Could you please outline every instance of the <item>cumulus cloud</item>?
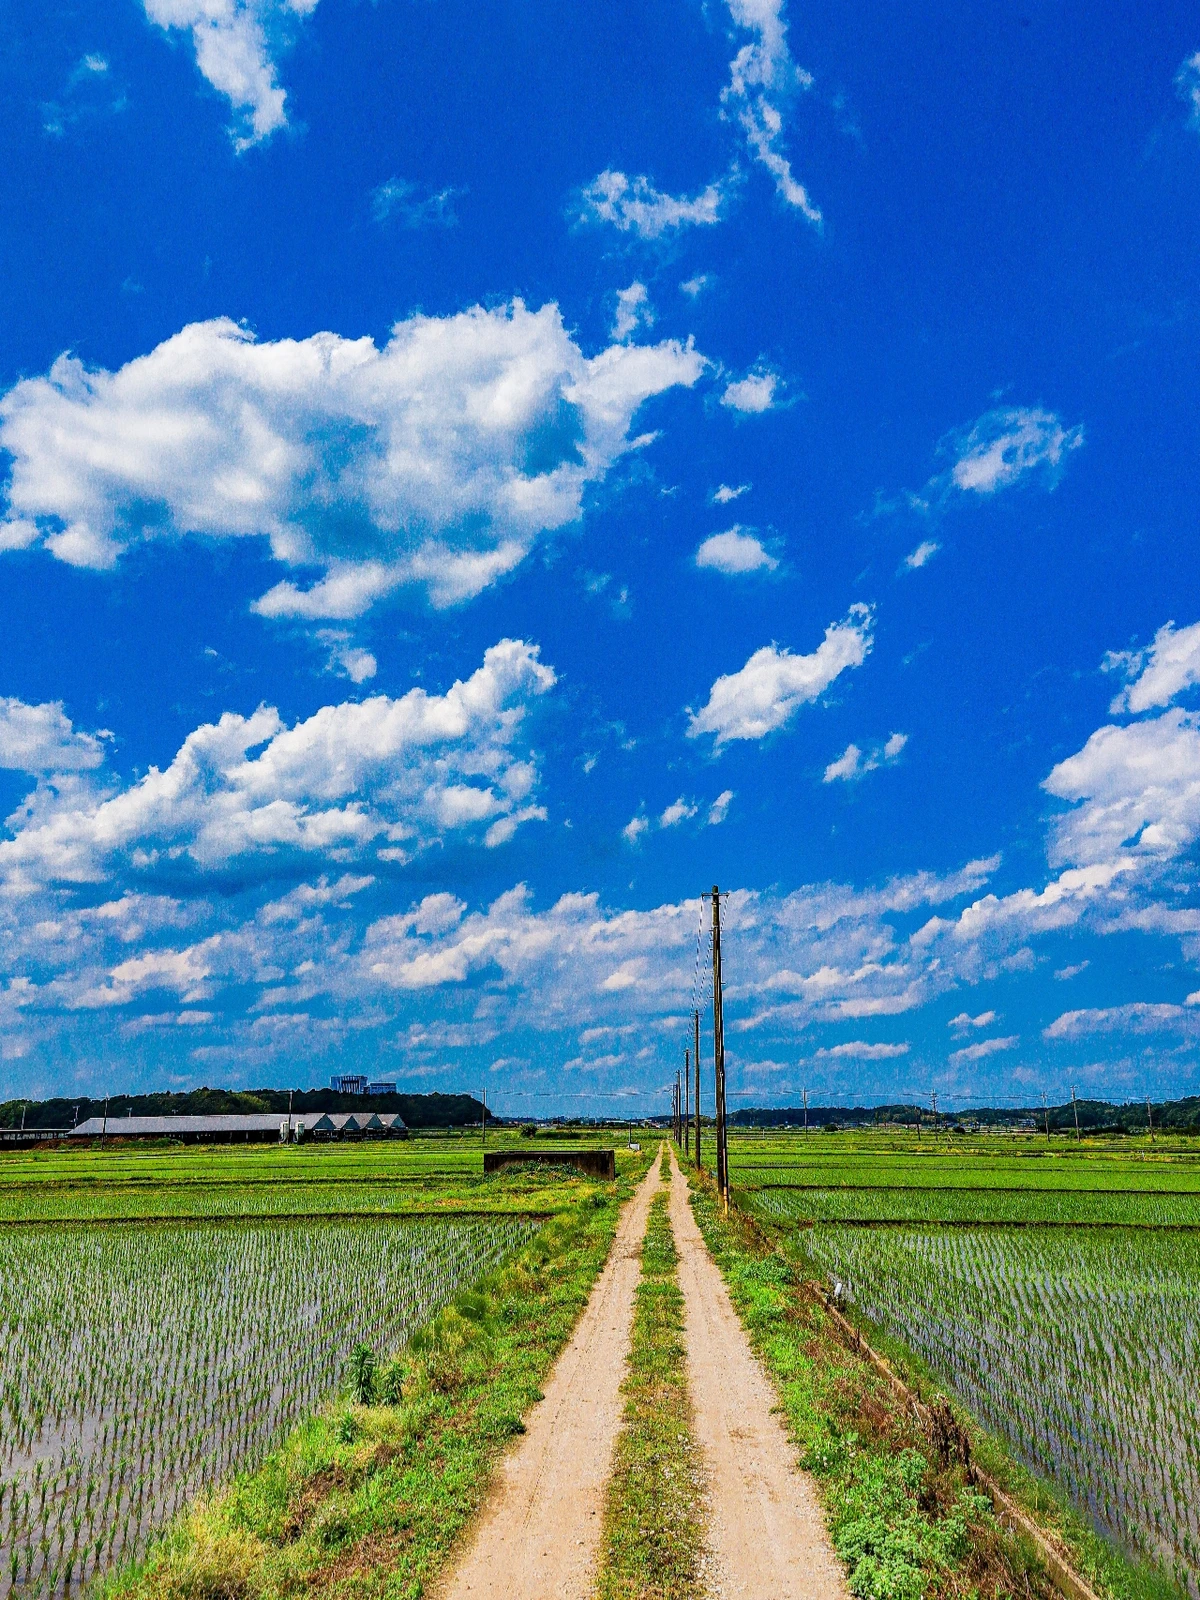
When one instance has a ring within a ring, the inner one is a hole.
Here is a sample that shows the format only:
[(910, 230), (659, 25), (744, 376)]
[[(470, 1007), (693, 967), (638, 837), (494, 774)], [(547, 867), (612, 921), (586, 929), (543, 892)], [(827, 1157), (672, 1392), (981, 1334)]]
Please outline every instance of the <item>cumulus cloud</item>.
[(721, 405), (742, 414), (750, 415), (764, 413), (772, 408), (779, 380), (777, 374), (767, 368), (752, 372), (742, 379), (729, 382), (722, 393)]
[(377, 662), (373, 653), (352, 643), (350, 635), (341, 630), (321, 629), (316, 634), (317, 641), (326, 646), (328, 653), (327, 671), (346, 676), (357, 685), (374, 677), (377, 672)]
[(711, 184), (694, 197), (674, 196), (657, 189), (648, 177), (640, 174), (631, 178), (621, 171), (605, 169), (581, 192), (579, 220), (606, 224), (645, 240), (654, 240), (692, 226), (709, 226), (719, 222), (726, 191), (721, 183)]
[(863, 664), (872, 646), (872, 608), (857, 602), (842, 621), (830, 624), (819, 647), (811, 654), (798, 656), (773, 644), (756, 651), (738, 672), (720, 677), (713, 683), (706, 706), (690, 714), (688, 737), (714, 734), (716, 749), (733, 739), (760, 739), (786, 724), (802, 705), (815, 701), (845, 670)]
[(398, 699), (383, 696), (328, 706), (288, 728), (273, 708), (264, 706), (248, 717), (230, 713), (192, 732), (166, 770), (153, 769), (126, 789), (92, 789), (79, 783), (39, 787), (7, 822), (13, 836), (0, 841), (0, 875), (10, 888), (56, 882), (97, 882), (116, 875), (219, 871), (240, 860), (291, 862), (305, 856), (339, 860), (368, 856), (402, 862), (434, 841), (455, 836), (503, 844), (521, 823), (546, 816), (534, 799), (538, 769), (520, 734), (529, 705), (553, 686), (556, 676), (524, 641), (505, 640), (487, 650), (480, 669), (439, 696), (417, 687)]
[(749, 483), (732, 486), (722, 483), (712, 495), (712, 500), (718, 504), (726, 504), (738, 498), (750, 490), (751, 486)]
[(705, 539), (697, 549), (694, 559), (697, 567), (711, 569), (730, 575), (739, 575), (763, 570), (774, 571), (778, 566), (778, 560), (767, 551), (757, 537), (746, 531), (738, 524), (730, 529)]
[(1073, 809), (1052, 821), (1050, 852), (1051, 862), (1084, 865), (1112, 863), (1164, 862), (1180, 855), (1200, 836), (1200, 715), (1174, 708), (1157, 717), (1125, 726), (1107, 725), (1093, 732), (1082, 750), (1056, 765), (1042, 785), (1048, 793), (1071, 804)]
[(194, 324), (115, 372), (93, 371), (64, 354), (45, 377), (22, 380), (0, 400), (0, 445), (12, 454), (8, 526), (37, 523), (51, 554), (78, 567), (109, 568), (129, 545), (165, 536), (266, 537), (280, 562), (324, 572), (308, 590), (284, 580), (256, 603), (262, 615), (347, 619), (401, 584), (421, 584), (438, 607), (472, 597), (520, 563), (541, 535), (579, 519), (586, 485), (600, 481), (630, 445), (629, 426), (642, 402), (675, 386), (695, 384), (705, 363), (689, 344), (613, 345), (589, 360), (572, 341), (554, 304), (533, 312), (518, 302), (442, 318), (415, 316), (397, 325), (385, 347), (328, 333), (264, 344), (228, 319)]
[(908, 736), (902, 733), (892, 733), (886, 741), (872, 747), (865, 752), (856, 743), (850, 743), (843, 754), (826, 767), (823, 776), (823, 782), (827, 784), (837, 781), (852, 781), (897, 760), (908, 742)]
[(98, 768), (105, 759), (104, 740), (111, 736), (104, 732), (92, 734), (75, 730), (60, 701), (29, 705), (13, 697), (0, 697), (0, 768), (33, 774), (78, 772)]
[(707, 826), (718, 826), (724, 822), (727, 816), (730, 805), (734, 797), (734, 791), (726, 789), (716, 798), (710, 807), (706, 821)]
[(997, 1020), (997, 1013), (993, 1010), (987, 1010), (974, 1016), (964, 1011), (949, 1020), (948, 1026), (956, 1032), (963, 1033), (973, 1028), (977, 1029), (993, 1025)]
[(995, 1054), (1015, 1049), (1019, 1043), (1019, 1036), (1009, 1036), (983, 1040), (951, 1052), (948, 1059), (953, 1064), (975, 1062)]
[(669, 828), (691, 819), (697, 814), (698, 806), (682, 796), (665, 808), (659, 819), (659, 827), (664, 828)]
[(277, 83), (275, 55), (286, 45), (297, 21), (315, 11), (318, 0), (142, 0), (147, 19), (165, 30), (185, 30), (191, 35), (198, 68), (209, 84), (228, 100), (236, 115), (230, 133), (238, 150), (243, 151), (286, 126), (285, 92)]
[(782, 0), (728, 0), (730, 14), (735, 26), (751, 34), (751, 39), (739, 49), (730, 67), (730, 81), (722, 96), (726, 115), (739, 125), (752, 156), (772, 175), (780, 198), (819, 228), (823, 218), (803, 184), (796, 179), (789, 160), (781, 148), (784, 122), (783, 109), (798, 91), (812, 87), (812, 75), (797, 67), (788, 49)]
[(1111, 714), (1131, 713), (1135, 714), (1169, 705), (1176, 697), (1200, 683), (1200, 622), (1177, 630), (1173, 621), (1169, 621), (1158, 630), (1151, 645), (1143, 651), (1108, 652), (1102, 663), (1102, 670), (1119, 673), (1129, 680), (1110, 705)]
[(649, 830), (650, 822), (646, 816), (639, 814), (631, 819), (622, 830), (622, 837), (631, 845), (637, 844), (642, 835)]

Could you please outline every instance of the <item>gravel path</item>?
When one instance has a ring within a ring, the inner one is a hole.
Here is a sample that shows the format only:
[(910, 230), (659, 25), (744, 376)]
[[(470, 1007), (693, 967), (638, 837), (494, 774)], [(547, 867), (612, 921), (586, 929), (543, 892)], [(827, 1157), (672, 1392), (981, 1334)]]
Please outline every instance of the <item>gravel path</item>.
[(527, 1432), (498, 1468), (494, 1488), (448, 1577), (436, 1588), (440, 1600), (588, 1600), (592, 1594), (606, 1488), (623, 1408), (620, 1386), (625, 1376), (635, 1295), (641, 1272), (640, 1255), (650, 1204), (660, 1186), (658, 1158), (622, 1215), (610, 1255), (572, 1337), (547, 1382), (544, 1399), (526, 1419)]
[(717, 1600), (848, 1600), (844, 1571), (833, 1550), (812, 1479), (798, 1468), (796, 1452), (777, 1413), (778, 1397), (753, 1354), (720, 1272), (709, 1254), (688, 1201), (688, 1188), (672, 1154), (669, 1210), (679, 1256), (679, 1284), (685, 1300), (685, 1338), (696, 1435), (704, 1453), (710, 1481), (709, 1592)]

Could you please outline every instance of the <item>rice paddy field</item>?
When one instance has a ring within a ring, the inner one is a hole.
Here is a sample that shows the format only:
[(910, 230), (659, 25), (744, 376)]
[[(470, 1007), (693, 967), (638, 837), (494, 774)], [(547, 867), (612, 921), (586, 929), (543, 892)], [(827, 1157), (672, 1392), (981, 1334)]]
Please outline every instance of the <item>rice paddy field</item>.
[(5, 1152), (0, 1163), (0, 1596), (76, 1596), (94, 1578), (141, 1554), (166, 1521), (198, 1494), (259, 1463), (300, 1420), (343, 1385), (349, 1353), (362, 1342), (384, 1357), (401, 1347), (410, 1332), (531, 1236), (547, 1216), (585, 1196), (589, 1184), (562, 1171), (512, 1171), (483, 1180), (479, 1138), (283, 1149), (248, 1147)]
[(1087, 1141), (1025, 1137), (917, 1137), (900, 1132), (732, 1136), (729, 1165), (738, 1202), (772, 1228), (871, 1323), (913, 1351), (1024, 1464), (1058, 1487), (1099, 1531), (1131, 1554), (1150, 1557), (1200, 1597), (1200, 1188), (1200, 1147), (1186, 1141)]

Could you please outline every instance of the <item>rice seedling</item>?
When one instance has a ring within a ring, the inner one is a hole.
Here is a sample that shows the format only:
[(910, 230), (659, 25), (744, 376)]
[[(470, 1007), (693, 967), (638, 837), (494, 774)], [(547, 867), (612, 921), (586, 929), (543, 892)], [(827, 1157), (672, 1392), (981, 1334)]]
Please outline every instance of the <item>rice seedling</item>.
[(153, 1534), (195, 1494), (260, 1461), (305, 1412), (339, 1385), (356, 1346), (385, 1353), (537, 1229), (530, 1218), (500, 1216), (428, 1222), (374, 1221), (89, 1227), (13, 1228), (0, 1235), (0, 1502), (0, 1595), (76, 1596), (96, 1574), (140, 1554)]
[(977, 1416), (1001, 1433), (1029, 1467), (1062, 1486), (1101, 1531), (1168, 1568), (1196, 1596), (1200, 1596), (1200, 1398), (1194, 1380), (1200, 1365), (1200, 1234), (1174, 1230), (851, 1228), (821, 1224), (802, 1235), (811, 1260), (878, 1326), (919, 1353)]

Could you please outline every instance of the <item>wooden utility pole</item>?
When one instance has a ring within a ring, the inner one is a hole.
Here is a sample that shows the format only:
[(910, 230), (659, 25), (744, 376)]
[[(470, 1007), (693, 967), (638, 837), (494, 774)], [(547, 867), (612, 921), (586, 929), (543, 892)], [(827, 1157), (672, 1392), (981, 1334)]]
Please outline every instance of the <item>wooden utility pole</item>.
[(1075, 1089), (1073, 1083), (1071, 1086), (1071, 1093), (1077, 1141), (1081, 1139), (1078, 1110)]
[(685, 1059), (683, 1072), (684, 1094), (683, 1141), (685, 1158), (690, 1158), (690, 1054), (689, 1049), (685, 1047)]
[(486, 1149), (486, 1118), (487, 1114), (486, 1103), (486, 1088), (481, 1089), (481, 1103), (482, 1107), (481, 1124), (481, 1148)]
[(696, 1164), (698, 1172), (702, 1170), (701, 1145), (701, 1086), (699, 1009), (694, 1009), (694, 1050), (695, 1102), (695, 1130)]
[(804, 1134), (807, 1138), (808, 1132), (808, 1093), (806, 1088), (802, 1090), (803, 1108), (803, 1120)]
[(717, 1184), (727, 1212), (729, 1201), (729, 1185), (727, 1149), (725, 1077), (720, 929), (720, 902), (719, 887), (714, 885), (712, 891), (713, 1022), (714, 1028), (715, 1112), (717, 1143)]
[(1048, 1117), (1048, 1109), (1044, 1090), (1041, 1095), (1044, 1115), (1045, 1135), (1048, 1145), (1050, 1140), (1050, 1133)]
[(1146, 1100), (1147, 1106), (1148, 1126), (1150, 1143), (1154, 1142), (1154, 1134), (1152, 1118), (1151, 1103), (1148, 1094)]

